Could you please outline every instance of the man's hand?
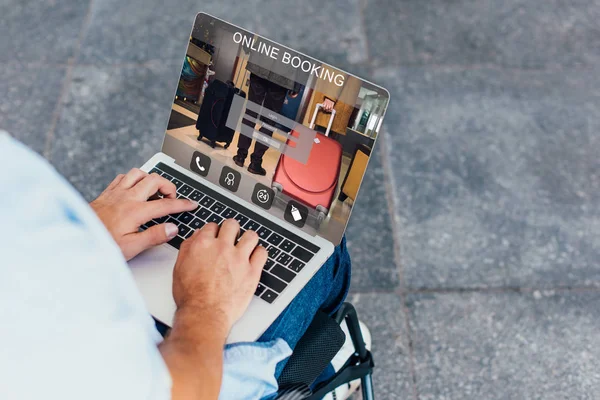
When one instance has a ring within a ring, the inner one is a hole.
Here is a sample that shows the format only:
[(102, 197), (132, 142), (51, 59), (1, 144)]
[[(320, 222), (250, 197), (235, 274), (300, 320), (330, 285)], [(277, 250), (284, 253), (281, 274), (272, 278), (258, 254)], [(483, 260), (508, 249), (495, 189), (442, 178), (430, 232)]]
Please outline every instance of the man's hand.
[(239, 223), (233, 219), (228, 219), (222, 223), (221, 227), (214, 223), (207, 224), (181, 245), (173, 276), (173, 296), (178, 309), (192, 308), (202, 312), (212, 313), (213, 320), (223, 325), (226, 335), (231, 327), (242, 315), (248, 306), (257, 287), (262, 269), (267, 259), (267, 250), (261, 246), (257, 247), (258, 235), (252, 231), (245, 232), (237, 244), (236, 243), (240, 228)]
[[(90, 205), (108, 230), (121, 249), (125, 258), (129, 260), (148, 248), (167, 242), (177, 235), (177, 226), (171, 223), (156, 225), (142, 232), (138, 232), (140, 226), (152, 219), (181, 212), (194, 210), (198, 205), (192, 201), (180, 199), (176, 199), (176, 186), (168, 180), (156, 174), (148, 174), (138, 169), (133, 169), (125, 175), (118, 175), (101, 195), (95, 200)], [(150, 201), (148, 200), (156, 197), (158, 193), (165, 197)]]
[(323, 110), (330, 113), (334, 109), (335, 103), (335, 102), (330, 99), (326, 98), (325, 98), (323, 102)]
[(187, 240), (181, 246), (173, 274), (173, 293), (177, 308), (173, 327), (168, 337), (160, 344), (159, 348), (171, 374), (173, 384), (171, 396), (172, 400), (189, 399), (218, 399), (221, 384), (223, 361), (223, 347), (231, 327), (241, 316), (249, 304), (256, 289), (262, 269), (267, 259), (267, 251), (262, 247), (256, 247), (258, 243), (258, 235), (251, 231), (246, 231), (236, 245), (236, 240), (239, 233), (239, 225), (237, 221), (230, 219), (223, 222), (220, 230), (217, 224), (211, 223), (198, 230)]

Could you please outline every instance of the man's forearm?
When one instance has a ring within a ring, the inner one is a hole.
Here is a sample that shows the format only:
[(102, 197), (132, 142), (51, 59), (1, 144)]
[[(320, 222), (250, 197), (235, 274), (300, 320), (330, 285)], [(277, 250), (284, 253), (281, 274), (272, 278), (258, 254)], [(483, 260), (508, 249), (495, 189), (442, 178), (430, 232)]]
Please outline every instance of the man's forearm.
[(172, 400), (189, 399), (217, 399), (219, 394), (222, 376), (223, 362), (223, 349), (228, 332), (228, 328), (214, 311), (207, 312), (197, 308), (190, 307), (177, 310), (173, 328), (169, 335), (159, 347), (161, 353), (170, 371), (173, 383), (172, 390)]

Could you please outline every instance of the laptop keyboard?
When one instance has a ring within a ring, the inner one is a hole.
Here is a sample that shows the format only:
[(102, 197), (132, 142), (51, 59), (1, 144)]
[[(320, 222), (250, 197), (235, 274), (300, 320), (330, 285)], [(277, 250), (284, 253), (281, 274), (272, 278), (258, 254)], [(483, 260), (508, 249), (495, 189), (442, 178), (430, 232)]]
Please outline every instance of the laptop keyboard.
[(176, 224), (179, 228), (179, 234), (168, 243), (178, 249), (184, 240), (190, 237), (194, 231), (203, 227), (206, 223), (214, 222), (220, 225), (225, 219), (234, 218), (240, 223), (240, 236), (247, 230), (254, 230), (260, 238), (259, 244), (268, 250), (268, 258), (254, 295), (271, 304), (286, 288), (320, 248), (290, 232), (278, 225), (247, 209), (238, 203), (204, 186), (183, 174), (164, 164), (160, 163), (149, 172), (156, 173), (171, 181), (177, 188), (177, 198), (189, 198), (199, 203), (199, 207), (194, 211), (186, 212), (155, 219), (143, 225), (142, 230), (160, 223), (169, 222)]

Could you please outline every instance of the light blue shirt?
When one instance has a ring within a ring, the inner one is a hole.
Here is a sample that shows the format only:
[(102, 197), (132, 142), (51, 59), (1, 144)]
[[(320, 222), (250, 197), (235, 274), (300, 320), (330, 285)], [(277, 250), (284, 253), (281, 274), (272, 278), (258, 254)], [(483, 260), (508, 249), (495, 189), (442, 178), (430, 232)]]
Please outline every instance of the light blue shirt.
[[(171, 377), (156, 346), (162, 339), (156, 330), (121, 252), (97, 217), (77, 192), (40, 157), (0, 131), (0, 399), (128, 399), (170, 399)], [(277, 388), (274, 372), (276, 364), (291, 354), (289, 346), (282, 339), (267, 343), (240, 344), (227, 347), (224, 354), (225, 366), (220, 400), (260, 398), (273, 394)]]

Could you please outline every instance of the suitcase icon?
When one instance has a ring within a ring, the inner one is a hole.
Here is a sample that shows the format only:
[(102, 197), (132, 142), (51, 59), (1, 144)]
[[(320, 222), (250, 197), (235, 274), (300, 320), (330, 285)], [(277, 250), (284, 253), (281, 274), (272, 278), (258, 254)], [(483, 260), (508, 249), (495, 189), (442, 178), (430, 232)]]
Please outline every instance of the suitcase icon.
[[(335, 116), (335, 111), (333, 109), (325, 134), (317, 132), (307, 163), (304, 164), (284, 154), (281, 155), (274, 174), (272, 186), (275, 193), (282, 193), (316, 211), (318, 225), (324, 220), (328, 213), (332, 203), (337, 186), (340, 172), (342, 156), (342, 145), (328, 136)], [(309, 128), (314, 129), (314, 124), (318, 113), (323, 105), (319, 102), (316, 106)], [(293, 129), (289, 134), (297, 138), (299, 133)]]

